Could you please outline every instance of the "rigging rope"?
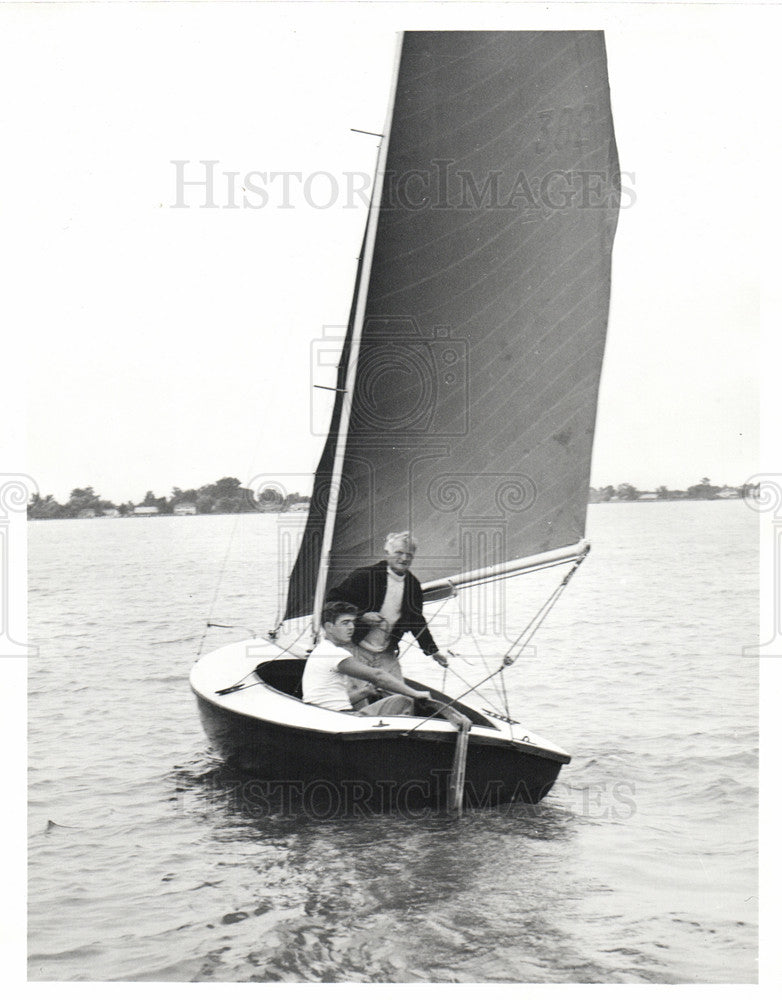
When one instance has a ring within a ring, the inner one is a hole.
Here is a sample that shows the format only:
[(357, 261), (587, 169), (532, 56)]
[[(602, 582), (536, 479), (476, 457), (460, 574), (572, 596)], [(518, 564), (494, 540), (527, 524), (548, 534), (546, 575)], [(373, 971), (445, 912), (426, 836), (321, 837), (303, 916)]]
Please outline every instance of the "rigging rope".
[[(484, 669), (488, 672), (489, 666), (485, 656), (478, 642), (477, 638), (470, 628), (465, 616), (460, 606), (460, 616), (464, 625), (463, 634), (470, 635), (477, 653), (481, 660)], [(496, 681), (493, 686), (495, 695), (499, 698), (502, 696), (502, 692), (498, 689)], [(487, 697), (482, 695), (483, 699), (494, 709), (498, 707)], [(506, 699), (503, 703), (505, 714), (509, 714), (509, 710)]]
[[(503, 666), (512, 665), (530, 641), (533, 636), (559, 599), (581, 563), (589, 552), (589, 545), (580, 556), (537, 613), (530, 621), (517, 638), (511, 645), (503, 659)], [(525, 635), (528, 635), (516, 654), (512, 655), (514, 650), (521, 642)]]
[[(477, 690), (476, 695), (493, 711), (499, 711), (500, 706), (490, 699), (484, 692)], [(446, 671), (464, 684), (469, 684), (468, 678), (462, 675), (450, 664)], [(454, 651), (449, 649), (448, 652), (451, 657), (461, 660), (472, 668), (475, 665), (469, 660), (460, 654)]]
[[(206, 639), (207, 631), (211, 624), (209, 620), (213, 614), (231, 550), (238, 525), (238, 515), (233, 515), (233, 524), (230, 537), (227, 544), (223, 561), (214, 589), (210, 606), (196, 657), (196, 662), (200, 659)], [(232, 626), (215, 626), (218, 627), (234, 627)]]
[[(575, 562), (566, 575), (555, 588), (553, 592), (511, 645), (498, 668), (472, 685), (455, 698), (453, 698), (445, 704), (446, 709), (452, 707), (468, 694), (475, 690), (487, 681), (501, 674), (505, 667), (513, 664), (527, 645), (558, 600), (577, 569), (590, 550), (588, 546)], [(423, 718), (417, 725), (406, 731), (406, 735), (411, 734), (428, 720)], [(506, 708), (506, 716), (510, 719), (510, 715)], [(518, 645), (518, 652), (512, 655)], [(526, 634), (526, 640), (520, 645)], [(503, 681), (503, 694), (505, 689)]]
[(246, 631), (254, 638), (256, 634), (251, 628), (247, 626), (236, 624), (224, 624), (207, 621), (205, 624), (198, 650), (195, 658), (195, 662), (199, 661), (201, 657), (207, 634), (209, 628), (242, 629)]

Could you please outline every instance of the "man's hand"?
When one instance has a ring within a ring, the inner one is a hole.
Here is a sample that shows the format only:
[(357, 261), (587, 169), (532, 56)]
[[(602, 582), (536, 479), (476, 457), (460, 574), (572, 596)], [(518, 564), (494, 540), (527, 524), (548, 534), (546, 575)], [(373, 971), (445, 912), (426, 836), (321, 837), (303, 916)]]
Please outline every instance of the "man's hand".
[(449, 663), (447, 656), (439, 651), (432, 654), (432, 659), (444, 668), (447, 668)]
[(360, 618), (360, 622), (364, 624), (379, 624), (384, 622), (384, 620), (378, 612), (373, 612), (365, 612)]

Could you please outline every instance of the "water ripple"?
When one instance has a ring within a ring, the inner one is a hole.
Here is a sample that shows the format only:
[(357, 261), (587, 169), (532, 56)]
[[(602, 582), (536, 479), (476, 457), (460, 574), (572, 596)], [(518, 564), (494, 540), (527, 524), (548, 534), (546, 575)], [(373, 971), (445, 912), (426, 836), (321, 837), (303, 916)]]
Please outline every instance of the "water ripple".
[[(726, 503), (590, 509), (593, 554), (539, 636), (537, 650), (506, 675), (509, 697), (534, 729), (566, 747), (574, 758), (545, 802), (468, 813), (459, 824), (439, 817), (385, 816), (323, 821), (282, 811), (262, 815), (248, 807), (246, 780), (212, 756), (186, 679), (208, 618), (263, 626), (276, 612), (276, 575), (262, 578), (255, 552), (273, 566), (277, 522), (258, 515), (238, 517), (223, 588), (211, 606), (230, 533), (223, 518), (104, 523), (30, 524), (30, 633), (42, 647), (29, 679), (29, 979), (66, 981), (453, 983), (603, 983), (754, 982), (757, 975), (757, 665), (740, 654), (757, 622), (755, 578), (718, 562), (728, 537), (735, 566), (757, 565), (756, 527), (743, 505)], [(507, 586), (508, 607), (523, 623), (535, 580), (527, 576)], [(166, 574), (157, 570), (160, 551), (170, 560)]]

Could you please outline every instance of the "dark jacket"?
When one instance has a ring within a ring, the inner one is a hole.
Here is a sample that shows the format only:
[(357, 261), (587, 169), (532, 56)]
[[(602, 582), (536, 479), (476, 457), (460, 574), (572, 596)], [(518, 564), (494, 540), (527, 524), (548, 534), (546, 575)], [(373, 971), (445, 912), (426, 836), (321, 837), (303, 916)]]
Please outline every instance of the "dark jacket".
[[(371, 611), (378, 612), (382, 606), (386, 593), (388, 568), (385, 559), (373, 565), (356, 569), (339, 585), (329, 590), (327, 601), (344, 601), (355, 605), (361, 614)], [(403, 634), (411, 632), (425, 654), (431, 655), (439, 650), (434, 641), (422, 612), (423, 596), (420, 582), (408, 571), (405, 576), (400, 620), (394, 626), (390, 634), (390, 649), (397, 650)], [(352, 641), (360, 641), (360, 636)]]

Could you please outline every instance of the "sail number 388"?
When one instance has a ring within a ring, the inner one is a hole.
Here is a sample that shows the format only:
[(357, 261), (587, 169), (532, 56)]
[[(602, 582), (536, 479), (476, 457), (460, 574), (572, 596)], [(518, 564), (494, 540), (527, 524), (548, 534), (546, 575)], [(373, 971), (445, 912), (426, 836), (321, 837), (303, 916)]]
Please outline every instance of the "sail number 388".
[(597, 120), (597, 109), (595, 105), (587, 104), (580, 107), (567, 107), (540, 111), (537, 115), (537, 135), (534, 149), (538, 153), (548, 153), (570, 149), (581, 149), (589, 145), (594, 137), (594, 127)]

